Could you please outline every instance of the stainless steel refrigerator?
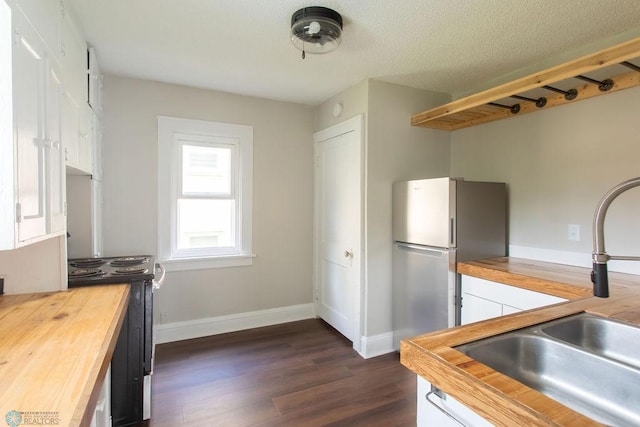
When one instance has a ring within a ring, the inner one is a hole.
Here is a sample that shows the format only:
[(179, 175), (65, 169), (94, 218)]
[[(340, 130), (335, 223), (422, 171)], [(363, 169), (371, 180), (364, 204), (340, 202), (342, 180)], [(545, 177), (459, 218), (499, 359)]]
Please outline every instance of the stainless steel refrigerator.
[(506, 256), (506, 185), (502, 183), (476, 182), (446, 177), (393, 183), (393, 307), (394, 347), (398, 348), (401, 339), (453, 326), (460, 323), (460, 285), (455, 262)]

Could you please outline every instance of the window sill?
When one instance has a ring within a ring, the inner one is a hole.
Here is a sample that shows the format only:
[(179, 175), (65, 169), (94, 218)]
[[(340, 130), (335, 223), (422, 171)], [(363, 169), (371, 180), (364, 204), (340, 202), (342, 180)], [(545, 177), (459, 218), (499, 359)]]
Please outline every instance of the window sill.
[(254, 254), (240, 254), (238, 255), (230, 255), (210, 257), (192, 258), (182, 258), (164, 259), (159, 261), (165, 268), (166, 272), (179, 271), (183, 271), (232, 267), (249, 266), (253, 264), (253, 259), (257, 256)]

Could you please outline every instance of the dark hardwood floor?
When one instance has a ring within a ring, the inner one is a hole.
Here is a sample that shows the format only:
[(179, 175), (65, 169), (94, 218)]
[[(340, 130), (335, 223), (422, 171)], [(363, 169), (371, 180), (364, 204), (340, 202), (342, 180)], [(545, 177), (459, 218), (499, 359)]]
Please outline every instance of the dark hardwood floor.
[(399, 363), (399, 355), (395, 353), (364, 360), (353, 350), (350, 342), (321, 320), (312, 319), (279, 325), (160, 345), (156, 349), (153, 383), (152, 420), (145, 424), (154, 427), (181, 426), (414, 426), (416, 417), (416, 376)]

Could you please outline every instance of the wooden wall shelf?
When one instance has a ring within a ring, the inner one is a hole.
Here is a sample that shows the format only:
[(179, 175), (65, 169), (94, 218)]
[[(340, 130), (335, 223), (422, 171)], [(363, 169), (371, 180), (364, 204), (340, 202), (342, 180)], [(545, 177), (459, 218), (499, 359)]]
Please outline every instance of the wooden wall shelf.
[(518, 79), (423, 112), (414, 115), (411, 119), (411, 125), (450, 131), (546, 109), (554, 106), (561, 105), (634, 87), (640, 86), (640, 72), (634, 71), (610, 77), (614, 82), (614, 86), (608, 91), (600, 91), (597, 84), (588, 83), (572, 87), (578, 90), (578, 95), (575, 99), (568, 101), (563, 94), (548, 92), (546, 106), (537, 108), (534, 102), (513, 100), (510, 104), (520, 103), (519, 113), (513, 114), (510, 110), (487, 104), (497, 102), (513, 95), (522, 95), (526, 92), (592, 72), (640, 57), (640, 37), (626, 42)]

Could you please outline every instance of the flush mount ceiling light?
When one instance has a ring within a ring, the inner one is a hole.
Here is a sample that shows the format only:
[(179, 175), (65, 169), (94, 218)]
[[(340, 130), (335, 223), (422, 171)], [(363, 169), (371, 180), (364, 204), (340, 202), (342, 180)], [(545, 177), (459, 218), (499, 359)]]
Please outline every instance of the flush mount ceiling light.
[(320, 54), (330, 52), (334, 50), (340, 45), (343, 22), (340, 14), (332, 9), (314, 6), (300, 9), (293, 14), (291, 20), (291, 40), (294, 45), (302, 51), (302, 58), (305, 59), (305, 52), (316, 54)]

